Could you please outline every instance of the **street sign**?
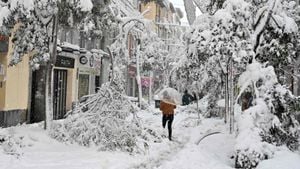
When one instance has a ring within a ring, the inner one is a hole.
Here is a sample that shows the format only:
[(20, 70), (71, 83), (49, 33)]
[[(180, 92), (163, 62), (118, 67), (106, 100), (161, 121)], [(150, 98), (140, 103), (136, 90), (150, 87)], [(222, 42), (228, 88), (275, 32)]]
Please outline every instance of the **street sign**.
[(60, 67), (70, 68), (74, 68), (75, 59), (71, 58), (58, 55), (57, 57), (55, 66)]

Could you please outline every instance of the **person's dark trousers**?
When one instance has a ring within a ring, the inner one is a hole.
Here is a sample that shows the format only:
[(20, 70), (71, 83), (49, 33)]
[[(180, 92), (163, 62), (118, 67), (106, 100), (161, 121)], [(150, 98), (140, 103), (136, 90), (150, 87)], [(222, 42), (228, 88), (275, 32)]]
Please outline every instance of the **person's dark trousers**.
[(172, 124), (174, 117), (174, 115), (172, 114), (170, 115), (163, 115), (162, 120), (162, 124), (164, 129), (165, 127), (167, 122), (168, 122), (168, 126), (169, 140), (172, 140)]

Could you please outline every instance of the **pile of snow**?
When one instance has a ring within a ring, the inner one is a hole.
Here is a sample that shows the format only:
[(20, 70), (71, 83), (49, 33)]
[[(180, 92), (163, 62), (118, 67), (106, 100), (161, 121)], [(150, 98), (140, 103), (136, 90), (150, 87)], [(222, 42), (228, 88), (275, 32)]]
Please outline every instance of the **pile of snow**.
[(24, 137), (22, 136), (15, 136), (13, 128), (9, 128), (11, 129), (0, 129), (0, 149), (2, 149), (3, 153), (9, 155), (13, 155), (18, 157), (23, 154), (22, 149), (25, 145), (23, 141)]

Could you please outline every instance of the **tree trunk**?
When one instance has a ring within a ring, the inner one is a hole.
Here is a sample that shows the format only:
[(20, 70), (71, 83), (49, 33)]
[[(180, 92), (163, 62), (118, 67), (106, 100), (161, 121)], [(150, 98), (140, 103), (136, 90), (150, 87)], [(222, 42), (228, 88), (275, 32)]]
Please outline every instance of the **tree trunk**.
[(47, 74), (46, 75), (46, 88), (45, 92), (46, 92), (45, 96), (46, 102), (45, 100), (46, 104), (45, 117), (44, 129), (50, 129), (51, 127), (51, 122), (53, 118), (53, 86), (52, 82), (53, 70), (53, 66), (49, 63), (48, 65), (47, 63), (46, 70)]
[(53, 68), (55, 64), (56, 60), (56, 56), (57, 50), (56, 51), (57, 45), (57, 38), (58, 24), (58, 20), (57, 16), (54, 15), (52, 19), (52, 28), (50, 29), (51, 33), (51, 38), (49, 43), (49, 47), (50, 59), (48, 62), (46, 66), (46, 79), (45, 102), (46, 104), (44, 129), (50, 129), (51, 127), (51, 123), (53, 119), (53, 74)]
[(229, 99), (228, 84), (228, 80), (229, 82), (228, 75), (228, 66), (227, 68), (227, 73), (225, 75), (225, 114), (224, 121), (226, 124), (228, 120), (229, 108)]
[(230, 65), (229, 78), (230, 78), (229, 85), (229, 94), (230, 110), (229, 108), (230, 116), (230, 134), (232, 134), (234, 130), (234, 92), (233, 75), (233, 62), (231, 58), (230, 62), (229, 67)]
[(142, 91), (141, 80), (140, 73), (139, 62), (140, 64), (139, 60), (139, 56), (140, 46), (139, 44), (137, 48), (136, 61), (136, 68), (137, 74), (136, 78), (138, 86), (138, 101), (139, 107), (141, 107)]

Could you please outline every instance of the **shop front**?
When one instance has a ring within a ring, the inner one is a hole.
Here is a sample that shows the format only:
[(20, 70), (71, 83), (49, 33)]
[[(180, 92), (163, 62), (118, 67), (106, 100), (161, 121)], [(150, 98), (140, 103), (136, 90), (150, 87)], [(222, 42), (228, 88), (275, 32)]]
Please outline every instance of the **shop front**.
[(97, 89), (100, 85), (100, 79), (101, 59), (101, 55), (100, 55), (96, 52), (90, 52), (85, 50), (81, 50), (80, 53), (78, 68), (78, 98), (79, 100), (84, 96), (96, 93)]
[[(53, 119), (55, 120), (64, 118), (67, 112), (72, 109), (72, 103), (76, 101), (77, 97), (76, 96), (77, 89), (76, 66), (76, 60), (79, 55), (79, 51), (73, 48), (62, 46), (60, 51), (58, 51), (55, 65), (53, 71)], [(37, 122), (41, 121), (45, 119), (45, 99), (46, 79), (45, 75), (46, 71), (44, 67), (42, 67), (38, 70), (33, 72), (32, 77), (32, 91), (31, 95), (32, 95), (30, 122)]]
[(61, 119), (65, 117), (66, 112), (72, 109), (72, 103), (76, 101), (77, 99), (76, 95), (77, 83), (77, 79), (76, 74), (77, 76), (76, 67), (76, 59), (79, 55), (79, 51), (74, 50), (72, 51), (64, 51), (63, 47), (63, 51), (58, 54), (54, 70), (53, 87), (53, 118), (56, 119)]

